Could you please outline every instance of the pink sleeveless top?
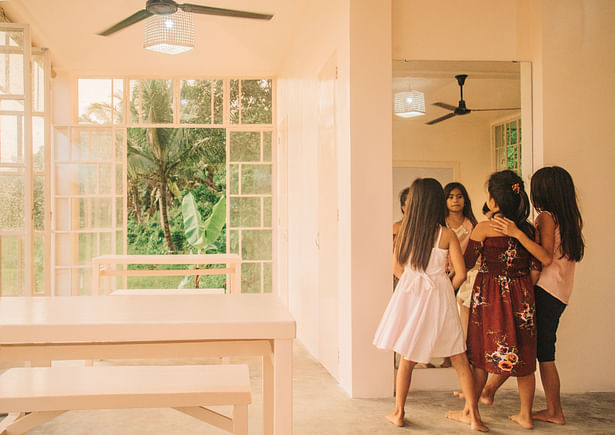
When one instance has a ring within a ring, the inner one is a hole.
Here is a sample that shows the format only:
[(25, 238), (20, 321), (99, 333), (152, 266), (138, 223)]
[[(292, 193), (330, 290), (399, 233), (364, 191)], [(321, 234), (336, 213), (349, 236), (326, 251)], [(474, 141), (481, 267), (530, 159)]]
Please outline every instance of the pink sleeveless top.
[(543, 268), (538, 281), (536, 284), (563, 303), (568, 304), (570, 296), (572, 291), (574, 279), (575, 261), (570, 261), (567, 257), (562, 258), (561, 247), (561, 239), (559, 226), (555, 226), (553, 259), (551, 264)]

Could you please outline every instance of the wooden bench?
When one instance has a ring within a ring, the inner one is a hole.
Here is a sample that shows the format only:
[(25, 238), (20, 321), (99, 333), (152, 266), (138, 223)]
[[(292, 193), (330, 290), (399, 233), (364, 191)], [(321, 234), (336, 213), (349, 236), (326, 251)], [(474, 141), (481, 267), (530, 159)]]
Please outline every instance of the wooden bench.
[[(173, 408), (232, 433), (244, 435), (248, 433), (248, 406), (251, 402), (250, 379), (247, 365), (195, 365), (189, 366), (117, 366), (18, 368), (9, 369), (0, 376), (0, 413), (9, 413), (0, 423), (0, 435), (21, 434), (69, 410), (136, 408)], [(232, 418), (204, 407), (204, 406), (233, 405)], [(65, 433), (71, 433), (68, 427)]]

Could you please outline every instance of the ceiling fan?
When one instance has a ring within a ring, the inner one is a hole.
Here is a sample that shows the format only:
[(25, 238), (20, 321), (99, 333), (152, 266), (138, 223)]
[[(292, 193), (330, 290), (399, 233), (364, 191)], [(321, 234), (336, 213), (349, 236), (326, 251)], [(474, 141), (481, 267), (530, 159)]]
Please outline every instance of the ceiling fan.
[(467, 77), (467, 74), (460, 74), (455, 76), (456, 79), (460, 88), (460, 99), (457, 106), (455, 106), (441, 102), (435, 102), (434, 105), (450, 110), (452, 112), (425, 123), (428, 125), (432, 125), (453, 117), (459, 115), (466, 115), (475, 111), (487, 111), (510, 110), (520, 110), (520, 108), (500, 108), (478, 109), (471, 109), (467, 108), (466, 103), (463, 98), (463, 86)]
[(195, 13), (209, 15), (214, 15), (243, 18), (270, 20), (274, 15), (244, 11), (218, 8), (185, 3), (186, 4), (179, 4), (172, 0), (147, 0), (145, 8), (135, 13), (98, 34), (102, 36), (107, 36), (145, 19), (153, 15), (167, 15), (175, 13), (179, 8), (187, 13)]

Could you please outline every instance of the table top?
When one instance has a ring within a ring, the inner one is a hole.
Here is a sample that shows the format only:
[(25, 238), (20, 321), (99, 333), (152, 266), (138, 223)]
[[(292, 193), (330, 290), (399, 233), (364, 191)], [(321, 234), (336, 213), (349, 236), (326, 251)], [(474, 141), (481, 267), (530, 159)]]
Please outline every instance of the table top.
[(0, 297), (0, 344), (95, 342), (111, 342), (203, 340), (293, 339), (296, 333), (295, 322), (286, 307), (277, 296), (270, 294), (213, 295), (134, 295), (88, 296), (24, 297)]

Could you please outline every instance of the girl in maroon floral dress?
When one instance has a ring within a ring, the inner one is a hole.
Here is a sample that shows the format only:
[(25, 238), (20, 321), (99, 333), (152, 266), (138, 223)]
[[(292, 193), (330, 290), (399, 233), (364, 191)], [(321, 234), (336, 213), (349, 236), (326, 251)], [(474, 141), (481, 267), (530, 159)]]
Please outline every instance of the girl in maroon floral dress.
[[(521, 413), (510, 417), (528, 430), (533, 427), (531, 412), (535, 386), (534, 374), (536, 367), (536, 328), (534, 316), (535, 308), (533, 284), (538, 277), (540, 264), (515, 238), (504, 236), (489, 226), (489, 221), (478, 223), (474, 229), (464, 256), (467, 269), (472, 268), (480, 255), (482, 260), (473, 288), (467, 342), (469, 360), (473, 366), (477, 391), (482, 391), (489, 373), (517, 377), (521, 403)], [(492, 174), (488, 182), (488, 205), (493, 217), (502, 216), (512, 220), (530, 238), (534, 239), (534, 228), (527, 220), (530, 210), (529, 201), (521, 178), (512, 171), (507, 170)]]

